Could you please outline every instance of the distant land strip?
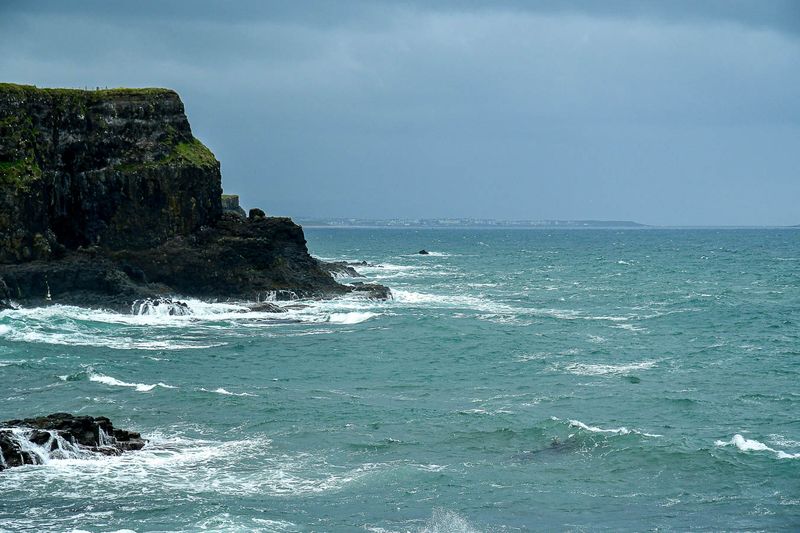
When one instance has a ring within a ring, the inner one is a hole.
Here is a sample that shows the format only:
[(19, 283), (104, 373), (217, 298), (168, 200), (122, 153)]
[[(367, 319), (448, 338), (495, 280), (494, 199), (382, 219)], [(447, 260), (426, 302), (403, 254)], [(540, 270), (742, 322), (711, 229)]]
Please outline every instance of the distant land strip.
[(372, 219), (350, 218), (295, 218), (300, 224), (307, 227), (364, 227), (411, 228), (415, 227), (424, 228), (646, 228), (650, 226), (632, 221), (600, 220), (507, 220), (464, 218), (435, 218), (413, 219)]

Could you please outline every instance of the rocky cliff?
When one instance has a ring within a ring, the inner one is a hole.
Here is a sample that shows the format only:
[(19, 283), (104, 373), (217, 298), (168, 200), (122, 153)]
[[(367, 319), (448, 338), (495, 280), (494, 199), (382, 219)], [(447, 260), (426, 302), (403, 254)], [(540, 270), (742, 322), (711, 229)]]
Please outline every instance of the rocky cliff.
[(309, 257), (302, 229), (287, 218), (266, 218), (259, 209), (247, 219), (234, 209), (223, 210), (220, 165), (212, 153), (193, 135), (179, 95), (169, 89), (120, 89), (89, 91), (66, 89), (42, 89), (31, 86), (0, 84), (0, 300), (43, 301), (50, 290), (53, 301), (93, 305), (127, 306), (135, 299), (173, 293), (214, 298), (256, 299), (269, 291), (304, 296), (330, 296), (354, 290), (334, 282), (325, 264)]

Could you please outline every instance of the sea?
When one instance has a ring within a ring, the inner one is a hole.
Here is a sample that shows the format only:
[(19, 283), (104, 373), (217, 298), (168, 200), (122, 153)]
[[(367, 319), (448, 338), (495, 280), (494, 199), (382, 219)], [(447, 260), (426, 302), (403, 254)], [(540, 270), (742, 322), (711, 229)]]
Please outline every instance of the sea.
[(347, 297), (323, 301), (277, 302), (292, 307), (286, 314), (242, 313), (241, 303), (188, 300), (190, 315), (172, 316), (165, 307), (138, 307), (139, 315), (58, 305), (0, 312), (0, 420), (60, 412), (109, 417), (117, 427), (141, 432), (150, 442), (143, 450), (114, 457), (69, 457), (0, 472), (0, 531), (359, 531), (376, 532), (571, 531), (787, 531), (800, 529), (800, 230), (785, 229), (434, 229), (306, 228), (310, 253), (326, 260), (367, 261), (356, 281), (379, 282), (392, 288), (390, 302)]

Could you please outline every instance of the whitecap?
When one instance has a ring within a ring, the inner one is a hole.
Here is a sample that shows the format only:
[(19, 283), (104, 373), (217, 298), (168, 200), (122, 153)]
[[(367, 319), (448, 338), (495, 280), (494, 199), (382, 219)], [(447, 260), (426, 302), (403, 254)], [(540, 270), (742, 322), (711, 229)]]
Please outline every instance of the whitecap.
[(588, 375), (592, 376), (599, 375), (617, 375), (624, 374), (639, 370), (645, 370), (651, 368), (656, 365), (657, 361), (642, 361), (642, 362), (620, 365), (572, 363), (565, 365), (564, 369), (571, 373), (578, 375)]
[[(135, 388), (136, 391), (141, 392), (148, 392), (158, 387), (170, 389), (175, 389), (176, 387), (160, 382), (154, 384), (132, 383), (128, 383), (107, 375), (96, 373), (90, 373), (88, 377), (90, 381), (97, 382), (112, 386)], [(65, 381), (69, 378), (68, 377), (58, 376)]]
[(634, 429), (633, 430), (623, 427), (608, 429), (588, 425), (578, 420), (569, 420), (569, 427), (576, 427), (594, 433), (603, 433), (619, 435), (627, 435), (632, 433), (648, 437), (660, 437), (663, 435), (645, 433)]
[(329, 316), (327, 321), (331, 323), (349, 325), (362, 323), (378, 315), (378, 314), (370, 312), (349, 312), (345, 313), (334, 313)]
[(733, 446), (742, 451), (763, 451), (775, 454), (780, 459), (791, 459), (800, 458), (800, 453), (790, 453), (780, 450), (774, 449), (761, 442), (754, 439), (748, 439), (739, 434), (735, 434), (730, 441), (725, 441), (719, 440), (715, 441), (715, 445), (720, 447)]
[(420, 529), (420, 533), (478, 533), (479, 531), (464, 518), (455, 512), (439, 508), (433, 510), (431, 518), (426, 522), (424, 527)]
[(788, 439), (782, 435), (776, 434), (769, 435), (769, 439), (771, 443), (779, 446), (794, 447), (800, 447), (800, 441)]
[(231, 392), (221, 387), (213, 390), (202, 388), (199, 390), (206, 392), (210, 392), (219, 394), (223, 395), (243, 397), (244, 396), (254, 397), (258, 395), (250, 393), (245, 392), (241, 393), (237, 393)]
[(393, 289), (394, 301), (400, 304), (417, 307), (422, 306), (445, 308), (468, 309), (488, 313), (500, 314), (517, 313), (521, 310), (502, 303), (485, 298), (466, 295), (446, 295), (418, 292), (399, 289)]
[(634, 324), (616, 324), (609, 327), (612, 327), (610, 328), (629, 330), (627, 331), (637, 332), (646, 331), (646, 328), (641, 327), (633, 325)]

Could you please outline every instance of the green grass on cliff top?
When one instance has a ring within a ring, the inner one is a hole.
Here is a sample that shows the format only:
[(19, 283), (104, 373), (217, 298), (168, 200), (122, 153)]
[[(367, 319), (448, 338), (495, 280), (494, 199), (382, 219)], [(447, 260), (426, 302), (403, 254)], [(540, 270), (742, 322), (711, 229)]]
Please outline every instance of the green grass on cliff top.
[(189, 163), (195, 166), (204, 167), (213, 167), (217, 165), (217, 161), (213, 153), (198, 139), (195, 138), (190, 141), (177, 144), (173, 152), (168, 158), (171, 160), (181, 160)]
[(92, 98), (112, 97), (123, 96), (148, 96), (157, 95), (176, 94), (174, 90), (163, 88), (128, 88), (94, 89), (48, 88), (40, 88), (33, 85), (25, 85), (9, 83), (0, 83), (0, 94), (7, 94), (11, 93), (21, 95), (32, 95), (37, 93), (52, 96), (70, 96), (74, 97), (81, 96)]

